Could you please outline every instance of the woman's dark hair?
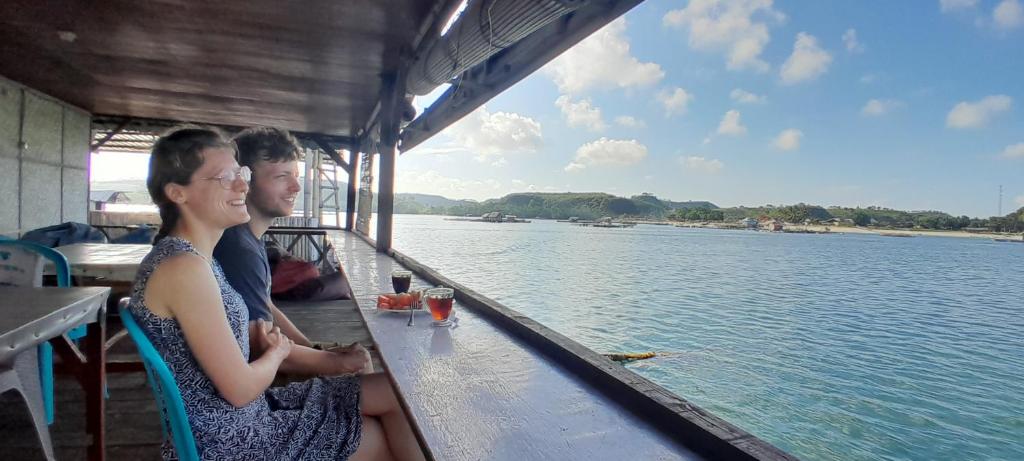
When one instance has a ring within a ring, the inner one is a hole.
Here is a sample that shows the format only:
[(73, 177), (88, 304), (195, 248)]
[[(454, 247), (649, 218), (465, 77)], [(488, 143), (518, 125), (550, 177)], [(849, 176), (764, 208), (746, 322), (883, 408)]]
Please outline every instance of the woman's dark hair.
[(203, 127), (180, 127), (172, 130), (160, 137), (154, 144), (150, 159), (147, 187), (153, 202), (158, 208), (162, 223), (154, 240), (154, 244), (168, 235), (177, 224), (180, 217), (180, 211), (175, 203), (166, 196), (164, 189), (167, 184), (189, 185), (194, 172), (200, 168), (204, 160), (202, 152), (207, 149), (217, 149), (224, 148), (234, 151), (234, 144), (216, 129)]
[(253, 127), (242, 131), (233, 138), (238, 150), (238, 163), (243, 166), (253, 167), (256, 162), (261, 160), (276, 163), (301, 159), (301, 151), (300, 146), (296, 138), (284, 129), (269, 127)]

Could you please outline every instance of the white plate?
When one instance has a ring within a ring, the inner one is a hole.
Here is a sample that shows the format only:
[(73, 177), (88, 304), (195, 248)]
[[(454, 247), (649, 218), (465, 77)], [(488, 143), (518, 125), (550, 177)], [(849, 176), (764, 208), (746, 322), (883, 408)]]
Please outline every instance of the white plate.
[[(376, 311), (386, 313), (400, 313), (408, 315), (410, 310), (411, 309), (388, 309), (376, 308)], [(426, 309), (420, 308), (412, 309), (416, 313), (422, 312), (430, 312)]]

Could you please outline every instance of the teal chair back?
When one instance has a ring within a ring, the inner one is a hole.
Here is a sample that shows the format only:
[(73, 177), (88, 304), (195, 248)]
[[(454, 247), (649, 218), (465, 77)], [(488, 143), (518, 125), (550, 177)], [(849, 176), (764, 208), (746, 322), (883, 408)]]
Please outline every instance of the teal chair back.
[[(20, 286), (33, 287), (42, 285), (42, 276), (45, 260), (51, 261), (55, 268), (58, 287), (71, 287), (70, 265), (64, 255), (52, 249), (35, 243), (17, 240), (0, 239), (0, 286)], [(38, 364), (40, 372), (41, 393), (43, 397), (44, 411), (47, 424), (53, 424), (55, 417), (54, 398), (53, 351), (49, 341), (38, 346)], [(85, 326), (80, 326), (67, 334), (72, 340), (85, 336)]]
[(134, 342), (143, 361), (151, 387), (159, 409), (165, 438), (170, 437), (180, 461), (200, 461), (180, 392), (172, 374), (160, 355), (135, 320), (127, 307), (127, 298), (120, 300), (119, 311), (123, 325)]

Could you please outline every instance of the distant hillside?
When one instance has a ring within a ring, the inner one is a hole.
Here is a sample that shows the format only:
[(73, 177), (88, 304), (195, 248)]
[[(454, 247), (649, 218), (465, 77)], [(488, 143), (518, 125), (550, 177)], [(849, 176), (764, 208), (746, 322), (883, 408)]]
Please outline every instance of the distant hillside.
[[(417, 209), (412, 213), (422, 213), (456, 215), (481, 215), (488, 212), (497, 211), (526, 218), (567, 219), (574, 216), (583, 219), (594, 219), (606, 216), (636, 218), (662, 218), (673, 209), (702, 207), (711, 208), (718, 208), (708, 202), (665, 202), (653, 195), (647, 194), (626, 198), (604, 193), (513, 193), (501, 198), (488, 200), (481, 202), (463, 201), (450, 205), (427, 206), (418, 200), (413, 200), (423, 207), (417, 207), (403, 200), (403, 208), (407, 210)], [(396, 211), (400, 201), (396, 199)]]
[(916, 228), (946, 230), (957, 230), (966, 228), (985, 229), (1000, 232), (1024, 232), (1024, 207), (1003, 217), (981, 218), (973, 218), (966, 216), (955, 216), (939, 211), (905, 211), (879, 207), (856, 208), (844, 207), (824, 207), (800, 203), (795, 205), (779, 206), (767, 205), (760, 207), (737, 207), (721, 209), (725, 221), (736, 221), (747, 217), (752, 218), (770, 217), (791, 223), (801, 223), (806, 220), (815, 221), (823, 221), (834, 218), (849, 220), (859, 226), (870, 226), (888, 228)]
[(446, 198), (442, 196), (436, 195), (413, 193), (398, 193), (395, 198), (409, 199), (428, 207), (446, 206), (455, 206), (476, 203), (476, 201), (468, 200), (455, 200)]

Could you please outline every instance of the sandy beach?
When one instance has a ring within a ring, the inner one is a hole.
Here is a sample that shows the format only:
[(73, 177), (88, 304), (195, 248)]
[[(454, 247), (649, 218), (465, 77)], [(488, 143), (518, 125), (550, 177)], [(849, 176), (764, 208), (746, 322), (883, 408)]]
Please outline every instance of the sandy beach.
[(937, 237), (978, 238), (986, 239), (1001, 238), (1020, 238), (1019, 234), (1008, 234), (973, 232), (940, 230), (906, 229), (875, 229), (860, 227), (809, 225), (786, 225), (784, 229), (789, 230), (815, 232), (846, 233), (872, 234), (883, 235), (917, 237), (915, 236)]

